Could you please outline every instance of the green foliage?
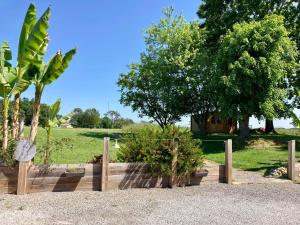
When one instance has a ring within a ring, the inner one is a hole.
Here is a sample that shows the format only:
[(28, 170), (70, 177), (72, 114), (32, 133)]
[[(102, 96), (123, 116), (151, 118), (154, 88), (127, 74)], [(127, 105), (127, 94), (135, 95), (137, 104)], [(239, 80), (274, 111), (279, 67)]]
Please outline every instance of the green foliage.
[(222, 93), (219, 97), (219, 104), (221, 111), (231, 117), (241, 119), (244, 114), (249, 116), (253, 115), (260, 119), (263, 116), (270, 118), (278, 117), (277, 112), (281, 110), (285, 107), (284, 102), (286, 95), (286, 91), (282, 86), (288, 74), (295, 74), (295, 70), (297, 66), (296, 59), (298, 54), (295, 43), (290, 40), (288, 36), (288, 32), (284, 26), (284, 18), (281, 16), (272, 15), (266, 17), (260, 21), (253, 21), (249, 23), (245, 23), (235, 24), (232, 31), (228, 32), (223, 39), (218, 54), (216, 83), (217, 81), (219, 86), (218, 92)]
[[(198, 15), (201, 20), (201, 26), (206, 28), (207, 34), (207, 38), (206, 45), (209, 52), (210, 58), (209, 62), (214, 62), (221, 43), (220, 38), (233, 28), (234, 23), (250, 22), (255, 20), (257, 21), (262, 20), (266, 15), (275, 14), (284, 16), (284, 25), (289, 32), (290, 39), (296, 42), (299, 50), (300, 48), (300, 5), (298, 0), (283, 1), (281, 0), (257, 0), (253, 1), (245, 0), (233, 0), (229, 1), (217, 0), (203, 0), (198, 11)], [(286, 89), (288, 93), (285, 103), (286, 106), (284, 110), (278, 109), (277, 111), (278, 117), (289, 117), (289, 111), (294, 107), (300, 107), (300, 99), (294, 89), (291, 85), (295, 83), (300, 83), (299, 74), (300, 70), (298, 70), (298, 76), (293, 76), (296, 74), (288, 74), (288, 83), (284, 82), (281, 88)], [(215, 72), (213, 67), (211, 66), (213, 74)]]
[[(2, 163), (6, 166), (10, 167), (14, 167), (15, 166), (17, 162), (14, 157), (14, 153), (16, 148), (16, 144), (17, 144), (15, 140), (10, 138), (8, 139), (8, 143), (6, 151), (0, 151), (0, 164)], [(0, 145), (2, 146), (3, 142), (2, 144), (3, 139), (0, 140)]]
[(72, 151), (74, 144), (73, 145), (73, 140), (69, 138), (62, 138), (58, 139), (55, 139), (47, 141), (47, 143), (43, 145), (38, 147), (37, 152), (37, 153), (40, 157), (40, 160), (42, 160), (43, 164), (46, 165), (53, 163), (55, 163), (55, 161), (53, 157), (54, 154), (59, 155), (61, 155), (64, 149), (68, 149), (68, 151)]
[(200, 144), (197, 140), (192, 139), (192, 135), (188, 130), (184, 130), (173, 125), (174, 126), (167, 126), (163, 129), (155, 126), (148, 126), (138, 129), (133, 129), (129, 131), (122, 136), (122, 144), (117, 156), (119, 161), (134, 162), (143, 162), (149, 164), (150, 168), (150, 172), (156, 175), (171, 175), (172, 152), (175, 147), (175, 139), (179, 138), (178, 149), (178, 155), (177, 174), (182, 177), (192, 173), (197, 167), (201, 167), (203, 165), (202, 152), (199, 148)]
[(100, 114), (95, 108), (87, 109), (87, 110), (83, 112), (80, 108), (77, 108), (73, 110), (71, 119), (71, 123), (73, 127), (90, 128), (95, 128), (99, 126), (100, 120)]
[(185, 21), (182, 15), (174, 15), (173, 8), (164, 9), (164, 16), (159, 23), (154, 25), (146, 30), (145, 41), (146, 47), (146, 51), (141, 53), (139, 63), (135, 63), (128, 65), (130, 72), (121, 74), (119, 79), (118, 84), (121, 89), (121, 103), (126, 106), (129, 106), (141, 116), (147, 116), (151, 118), (155, 121), (162, 127), (180, 120), (181, 116), (187, 113), (188, 107), (187, 103), (190, 98), (190, 81), (196, 73), (199, 73), (198, 67), (199, 51), (202, 51), (201, 46), (205, 40), (203, 32), (199, 27), (197, 23), (190, 23)]
[(12, 96), (16, 83), (17, 80), (16, 71), (12, 66), (10, 62), (12, 58), (12, 55), (8, 42), (4, 41), (1, 46), (0, 53), (0, 96), (4, 98), (8, 99)]
[(30, 4), (24, 19), (19, 39), (18, 51), (17, 64), (17, 71), (19, 91), (16, 91), (16, 93), (20, 93), (26, 90), (29, 86), (31, 84), (30, 79), (28, 72), (28, 69), (33, 65), (37, 67), (41, 66), (43, 58), (45, 54), (48, 47), (49, 38), (48, 35), (47, 30), (49, 27), (50, 12), (50, 8), (47, 8), (37, 22), (36, 15), (36, 7), (32, 4)]
[(273, 14), (277, 14), (285, 16), (284, 26), (291, 32), (290, 36), (297, 42), (300, 48), (300, 19), (299, 15), (300, 11), (300, 5), (298, 0), (292, 0), (288, 1), (282, 0), (250, 0), (232, 0), (228, 1), (220, 0), (203, 0), (199, 8), (198, 13), (199, 18), (202, 20), (202, 26), (207, 27), (208, 33), (208, 46), (214, 49), (218, 47), (219, 38), (232, 28), (235, 23), (245, 22), (249, 22), (253, 20), (262, 20), (266, 15)]
[(100, 127), (103, 128), (114, 128), (118, 129), (122, 128), (131, 124), (134, 124), (134, 121), (130, 119), (126, 118), (122, 118), (119, 112), (111, 110), (104, 114), (105, 116), (101, 119), (100, 123)]

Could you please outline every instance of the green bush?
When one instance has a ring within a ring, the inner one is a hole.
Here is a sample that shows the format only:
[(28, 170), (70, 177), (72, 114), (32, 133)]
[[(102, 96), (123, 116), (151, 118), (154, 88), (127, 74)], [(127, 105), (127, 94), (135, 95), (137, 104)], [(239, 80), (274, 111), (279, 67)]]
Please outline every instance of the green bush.
[(177, 174), (179, 177), (183, 177), (192, 173), (197, 167), (201, 167), (203, 164), (203, 156), (202, 151), (199, 147), (201, 143), (199, 141), (192, 139), (192, 135), (189, 130), (180, 128), (176, 126), (168, 126), (163, 129), (155, 126), (149, 126), (149, 125), (141, 128), (137, 128), (129, 130), (122, 136), (122, 142), (120, 150), (117, 155), (119, 161), (132, 162), (140, 162), (147, 163), (150, 167), (150, 171), (152, 174), (161, 176), (166, 175), (171, 175), (172, 163), (172, 153), (175, 146), (176, 140), (178, 140), (178, 153)]
[[(6, 166), (10, 167), (14, 167), (15, 166), (17, 162), (14, 158), (14, 153), (16, 148), (16, 144), (17, 144), (15, 140), (10, 138), (8, 141), (8, 147), (6, 151), (7, 152), (0, 151), (0, 162), (1, 162)], [(2, 139), (0, 139), (0, 144), (2, 147)]]

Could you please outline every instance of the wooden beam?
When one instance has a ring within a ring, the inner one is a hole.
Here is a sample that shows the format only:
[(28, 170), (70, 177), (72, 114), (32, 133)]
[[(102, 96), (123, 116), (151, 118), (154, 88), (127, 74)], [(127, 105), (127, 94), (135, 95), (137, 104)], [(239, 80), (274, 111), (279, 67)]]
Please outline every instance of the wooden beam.
[(109, 156), (109, 143), (110, 139), (109, 137), (105, 137), (104, 140), (103, 154), (102, 159), (102, 168), (101, 185), (101, 191), (106, 191), (108, 186), (108, 174)]
[(28, 174), (31, 163), (31, 161), (22, 161), (20, 162), (19, 163), (18, 179), (17, 190), (17, 195), (22, 195), (27, 194), (28, 190), (27, 184), (28, 182)]
[(292, 140), (288, 142), (288, 178), (293, 181), (295, 181), (295, 140)]
[(225, 182), (229, 184), (232, 184), (232, 141), (233, 140), (229, 139), (225, 141)]

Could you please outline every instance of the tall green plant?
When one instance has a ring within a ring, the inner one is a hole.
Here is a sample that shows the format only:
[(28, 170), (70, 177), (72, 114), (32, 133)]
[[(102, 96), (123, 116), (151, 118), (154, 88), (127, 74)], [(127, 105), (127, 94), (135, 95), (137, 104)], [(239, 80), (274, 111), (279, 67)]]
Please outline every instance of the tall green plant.
[(33, 65), (29, 72), (29, 76), (31, 80), (35, 86), (35, 99), (32, 118), (30, 133), (30, 143), (34, 143), (36, 137), (39, 120), (40, 106), (41, 97), (45, 87), (53, 82), (60, 77), (68, 66), (73, 57), (76, 53), (76, 49), (72, 49), (64, 55), (59, 51), (52, 57), (48, 63), (43, 63), (40, 65)]
[(54, 104), (50, 106), (49, 113), (49, 117), (46, 124), (45, 129), (47, 134), (47, 138), (44, 155), (44, 164), (48, 164), (50, 156), (50, 140), (52, 131), (52, 127), (53, 128), (58, 126), (60, 122), (57, 118), (57, 115), (60, 109), (60, 105), (61, 101), (59, 98)]
[[(43, 57), (47, 49), (48, 45), (48, 35), (47, 30), (49, 27), (48, 21), (50, 17), (50, 8), (47, 9), (37, 22), (36, 17), (36, 7), (31, 3), (25, 16), (21, 32), (19, 39), (18, 54), (16, 72), (17, 78), (17, 82), (23, 84), (23, 89), (15, 93), (15, 101), (13, 119), (13, 127), (12, 136), (16, 139), (19, 128), (19, 122), (20, 100), (20, 94), (27, 89), (30, 84), (27, 74), (29, 69), (30, 65), (33, 65), (39, 67), (43, 64)], [(28, 85), (24, 85), (25, 82)]]
[(8, 110), (11, 96), (15, 93), (17, 92), (21, 92), (26, 84), (19, 82), (16, 71), (17, 70), (11, 66), (10, 60), (12, 59), (12, 55), (8, 42), (4, 41), (6, 42), (3, 42), (0, 51), (0, 95), (3, 99), (3, 106), (2, 131), (2, 149), (4, 154), (4, 156), (8, 146)]

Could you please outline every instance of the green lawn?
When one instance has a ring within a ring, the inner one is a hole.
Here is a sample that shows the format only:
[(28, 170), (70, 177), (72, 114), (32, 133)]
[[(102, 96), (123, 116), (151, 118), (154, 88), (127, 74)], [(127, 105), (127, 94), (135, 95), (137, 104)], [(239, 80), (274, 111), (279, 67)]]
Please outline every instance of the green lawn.
[[(233, 139), (233, 166), (239, 168), (251, 171), (257, 171), (264, 172), (268, 169), (287, 163), (287, 141), (292, 139), (296, 140), (297, 145), (297, 156), (300, 160), (300, 133), (299, 129), (278, 129), (280, 135), (261, 135), (257, 134), (252, 136), (250, 143), (255, 143), (246, 145), (246, 146), (237, 148), (235, 144), (234, 135), (227, 135), (221, 134), (211, 135), (204, 137), (194, 137), (202, 139), (202, 146), (205, 158), (220, 163), (224, 163), (224, 140), (229, 139)], [(85, 163), (93, 159), (93, 157), (101, 154), (103, 150), (103, 138), (107, 136), (111, 137), (110, 158), (115, 161), (117, 150), (111, 146), (116, 142), (113, 140), (121, 134), (121, 130), (117, 129), (67, 129), (57, 128), (53, 130), (53, 139), (58, 140), (63, 138), (68, 144), (52, 154), (52, 163)], [(38, 147), (41, 147), (46, 142), (46, 133), (43, 128), (39, 128), (37, 143)], [(40, 153), (35, 158), (34, 164), (39, 164), (42, 162)], [(25, 134), (28, 134), (29, 130), (27, 127)]]
[(225, 148), (224, 144), (224, 140), (229, 139), (233, 139), (233, 165), (235, 168), (239, 168), (250, 171), (258, 171), (263, 173), (267, 170), (278, 166), (287, 164), (288, 156), (288, 149), (287, 142), (290, 140), (296, 140), (296, 157), (300, 160), (300, 134), (299, 129), (278, 129), (279, 135), (265, 135), (257, 134), (252, 136), (249, 144), (242, 147), (237, 147), (235, 144), (234, 135), (211, 135), (203, 138), (203, 142), (202, 146), (205, 156), (205, 158), (220, 163), (224, 164), (224, 152)]
[[(103, 138), (107, 136), (113, 138), (118, 137), (121, 131), (122, 130), (116, 129), (83, 129), (79, 128), (73, 129), (57, 128), (53, 130), (53, 134), (52, 138), (56, 140), (60, 140), (64, 137), (64, 142), (68, 144), (62, 147), (59, 151), (52, 152), (52, 163), (85, 163), (94, 158), (93, 157), (101, 154), (103, 150)], [(39, 128), (38, 133), (37, 140), (37, 144), (38, 148), (44, 145), (46, 141), (46, 133), (43, 128)], [(111, 145), (110, 152), (110, 156), (112, 160), (116, 160), (116, 149), (112, 148), (114, 143), (113, 139), (110, 143)], [(41, 154), (37, 154), (34, 161), (35, 164), (39, 164), (42, 162), (41, 158)], [(29, 128), (25, 128), (25, 135), (28, 135), (29, 131)]]

